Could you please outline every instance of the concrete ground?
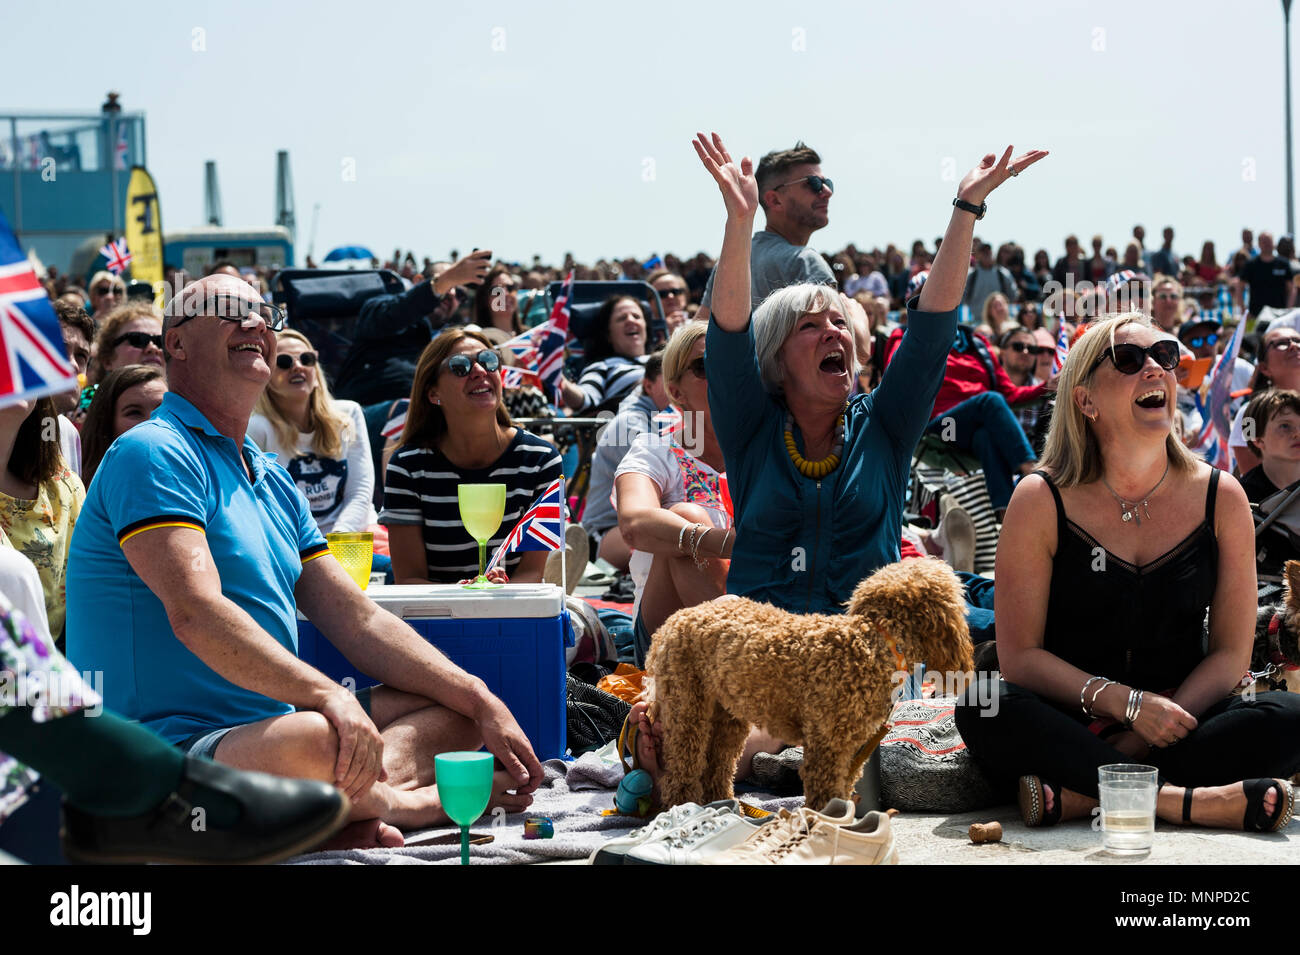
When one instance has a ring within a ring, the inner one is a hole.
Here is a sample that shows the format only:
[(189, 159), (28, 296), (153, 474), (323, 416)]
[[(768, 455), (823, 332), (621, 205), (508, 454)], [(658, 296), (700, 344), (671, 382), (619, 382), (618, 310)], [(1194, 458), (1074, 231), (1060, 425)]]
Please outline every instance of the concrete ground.
[[(893, 821), (901, 864), (960, 865), (1033, 865), (1058, 864), (1109, 865), (1263, 865), (1300, 863), (1300, 820), (1295, 820), (1279, 834), (1253, 834), (1174, 826), (1158, 822), (1151, 852), (1136, 856), (1118, 856), (1103, 850), (1101, 831), (1093, 831), (1087, 821), (1075, 821), (1048, 828), (1030, 829), (1022, 824), (1017, 807), (1009, 805), (1000, 809), (953, 815), (898, 814)], [(1004, 827), (1001, 843), (973, 844), (967, 836), (970, 824), (997, 821)]]

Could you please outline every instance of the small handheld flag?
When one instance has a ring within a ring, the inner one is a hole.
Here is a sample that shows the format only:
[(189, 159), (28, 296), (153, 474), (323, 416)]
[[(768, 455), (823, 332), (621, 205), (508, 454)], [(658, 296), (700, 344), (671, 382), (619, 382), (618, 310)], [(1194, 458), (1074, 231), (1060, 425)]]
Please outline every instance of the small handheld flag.
[(128, 250), (125, 237), (121, 237), (98, 250), (107, 260), (106, 269), (116, 275), (121, 275), (130, 264), (134, 256)]
[(546, 489), (533, 505), (526, 511), (488, 561), (484, 573), (486, 574), (503, 562), (507, 554), (513, 551), (532, 550), (548, 551), (561, 549), (564, 545), (565, 506), (563, 500), (563, 478), (557, 478)]
[(1070, 346), (1066, 329), (1066, 324), (1063, 319), (1058, 322), (1058, 332), (1052, 366), (1052, 375), (1059, 374), (1066, 359)]
[(570, 303), (573, 293), (574, 271), (570, 270), (561, 288), (560, 294), (553, 307), (549, 322), (549, 329), (539, 346), (537, 372), (547, 391), (555, 394), (557, 402), (563, 399), (560, 392), (561, 378), (564, 361), (564, 349), (568, 336), (570, 316)]
[(7, 219), (0, 212), (0, 408), (24, 399), (39, 397), (69, 390), (77, 386), (76, 370), (68, 359), (59, 322), (48, 296), (10, 229)]

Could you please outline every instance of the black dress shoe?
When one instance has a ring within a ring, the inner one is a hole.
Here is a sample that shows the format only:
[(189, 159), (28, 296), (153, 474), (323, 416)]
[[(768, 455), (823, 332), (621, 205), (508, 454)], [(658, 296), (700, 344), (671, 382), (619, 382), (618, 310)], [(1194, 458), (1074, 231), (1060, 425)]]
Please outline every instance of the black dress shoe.
[[(329, 784), (241, 770), (202, 758), (186, 757), (182, 778), (175, 791), (155, 809), (135, 817), (111, 817), (91, 814), (64, 803), (61, 836), (64, 854), (72, 863), (188, 863), (251, 864), (276, 862), (311, 849), (337, 831), (346, 821), (351, 808), (347, 797)], [(227, 814), (227, 799), (238, 806), (238, 819), (228, 827), (218, 826), (212, 819)], [(204, 805), (211, 791), (222, 793), (224, 812), (209, 811)]]

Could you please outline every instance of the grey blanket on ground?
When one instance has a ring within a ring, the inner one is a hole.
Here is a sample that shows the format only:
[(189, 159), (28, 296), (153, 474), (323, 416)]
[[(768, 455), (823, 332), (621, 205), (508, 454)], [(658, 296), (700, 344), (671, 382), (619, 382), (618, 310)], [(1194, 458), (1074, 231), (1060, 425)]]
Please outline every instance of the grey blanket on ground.
[[(472, 835), (494, 835), (492, 843), (471, 847), (471, 864), (525, 864), (549, 861), (585, 859), (608, 839), (623, 835), (644, 824), (645, 820), (601, 813), (613, 807), (613, 795), (624, 772), (616, 762), (611, 766), (593, 751), (571, 762), (556, 759), (543, 762), (544, 781), (534, 795), (534, 803), (525, 813), (509, 814), (501, 812), (470, 827)], [(454, 844), (413, 846), (394, 849), (356, 849), (318, 852), (296, 857), (286, 864), (302, 865), (390, 865), (459, 864), (459, 842)], [(550, 817), (556, 834), (550, 839), (524, 840), (524, 821), (530, 816)], [(763, 793), (746, 794), (742, 798), (765, 809), (794, 808), (802, 803), (802, 797), (775, 798)], [(428, 835), (455, 834), (458, 830), (454, 827), (405, 832), (408, 843)]]

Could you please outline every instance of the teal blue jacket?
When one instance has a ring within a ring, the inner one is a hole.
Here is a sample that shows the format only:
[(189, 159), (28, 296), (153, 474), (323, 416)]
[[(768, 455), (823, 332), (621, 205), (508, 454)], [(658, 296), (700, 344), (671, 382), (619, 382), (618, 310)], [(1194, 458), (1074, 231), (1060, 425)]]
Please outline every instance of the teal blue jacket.
[(848, 403), (842, 461), (834, 471), (818, 481), (798, 473), (785, 449), (783, 434), (786, 409), (780, 397), (767, 393), (760, 378), (751, 323), (744, 332), (728, 333), (711, 320), (706, 337), (706, 367), (712, 424), (724, 455), (737, 532), (727, 586), (729, 592), (796, 612), (840, 613), (857, 583), (883, 565), (900, 560), (900, 532), (911, 457), (929, 419), (956, 332), (957, 312), (927, 313), (909, 308), (906, 332), (878, 387), (872, 393), (855, 395)]

